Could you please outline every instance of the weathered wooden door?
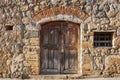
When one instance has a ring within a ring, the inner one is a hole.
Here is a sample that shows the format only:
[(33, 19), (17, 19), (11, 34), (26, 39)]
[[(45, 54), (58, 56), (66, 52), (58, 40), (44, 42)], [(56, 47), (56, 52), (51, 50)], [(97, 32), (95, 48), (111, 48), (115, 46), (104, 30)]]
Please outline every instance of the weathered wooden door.
[(79, 25), (72, 23), (68, 22), (64, 22), (60, 21), (58, 22), (53, 22), (47, 23), (43, 25), (42, 26), (40, 36), (41, 34), (41, 43), (40, 41), (41, 47), (41, 73), (49, 74), (54, 73), (77, 73), (78, 67), (77, 69), (78, 65), (77, 66), (78, 62), (78, 49), (79, 33)]
[(62, 71), (60, 72), (65, 73), (77, 73), (78, 67), (77, 63), (78, 65), (78, 38), (79, 40), (78, 35), (79, 37), (78, 33), (79, 35), (78, 29), (79, 31), (79, 25), (78, 25), (71, 23), (63, 23), (62, 26), (62, 35), (63, 33), (62, 38), (62, 44), (61, 42), (62, 46), (61, 44), (62, 50), (63, 50), (65, 51), (61, 51), (63, 56), (62, 57), (63, 62), (61, 63), (64, 65), (61, 65), (61, 69)]

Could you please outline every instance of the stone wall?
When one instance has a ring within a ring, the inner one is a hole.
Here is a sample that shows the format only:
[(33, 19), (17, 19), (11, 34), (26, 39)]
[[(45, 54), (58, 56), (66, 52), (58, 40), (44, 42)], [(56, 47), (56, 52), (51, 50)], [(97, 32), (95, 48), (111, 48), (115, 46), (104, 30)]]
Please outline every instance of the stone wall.
[[(92, 75), (99, 76), (107, 77), (116, 76), (120, 76), (120, 44), (120, 0), (0, 0), (0, 53), (0, 77), (25, 78), (31, 74), (37, 75), (40, 74), (40, 32), (39, 34), (40, 28), (40, 24), (43, 23), (51, 21), (59, 20), (63, 20), (74, 21), (72, 22), (83, 24), (80, 26), (82, 30), (82, 54), (82, 67), (82, 73), (84, 76), (88, 76)], [(105, 32), (109, 31), (113, 31), (114, 32), (113, 39), (113, 46), (109, 48), (95, 48), (93, 44), (94, 42), (94, 31)], [(75, 13), (68, 13), (65, 11), (69, 7), (70, 7), (71, 11), (75, 11)], [(53, 10), (53, 14), (45, 13), (51, 9), (52, 10)], [(61, 11), (61, 8), (63, 8), (63, 11)], [(67, 16), (61, 17), (61, 16), (65, 15)], [(11, 27), (12, 28), (7, 28), (7, 27)], [(60, 9), (59, 11), (59, 7), (61, 7)], [(58, 16), (58, 18), (55, 17)]]

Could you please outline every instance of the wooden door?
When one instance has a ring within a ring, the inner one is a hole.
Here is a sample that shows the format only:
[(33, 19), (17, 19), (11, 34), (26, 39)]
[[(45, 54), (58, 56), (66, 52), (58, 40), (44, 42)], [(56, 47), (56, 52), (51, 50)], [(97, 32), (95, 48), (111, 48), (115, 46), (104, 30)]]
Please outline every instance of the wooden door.
[(62, 44), (64, 52), (63, 53), (63, 58), (62, 56), (63, 63), (62, 61), (63, 66), (61, 66), (61, 70), (63, 70), (60, 72), (65, 73), (77, 73), (78, 67), (78, 48), (79, 34), (78, 29), (79, 31), (79, 25), (71, 23), (63, 23), (62, 26), (62, 31), (63, 35), (62, 40), (63, 40), (63, 44)]
[(46, 73), (44, 74), (49, 73), (47, 74), (54, 73), (60, 73), (60, 50), (59, 43), (60, 45), (59, 41), (60, 41), (59, 35), (60, 37), (59, 31), (60, 33), (60, 23), (59, 25), (56, 21), (56, 23), (52, 24), (54, 23), (50, 23), (46, 24), (42, 27), (41, 34), (41, 67), (42, 65), (41, 69), (41, 73)]
[(77, 57), (78, 51), (78, 45), (79, 37), (78, 39), (79, 33), (79, 25), (72, 23), (68, 22), (64, 22), (61, 21), (57, 22), (51, 22), (43, 25), (41, 29), (41, 73), (49, 74), (54, 73), (52, 74), (61, 73), (77, 73), (78, 61), (78, 55)]

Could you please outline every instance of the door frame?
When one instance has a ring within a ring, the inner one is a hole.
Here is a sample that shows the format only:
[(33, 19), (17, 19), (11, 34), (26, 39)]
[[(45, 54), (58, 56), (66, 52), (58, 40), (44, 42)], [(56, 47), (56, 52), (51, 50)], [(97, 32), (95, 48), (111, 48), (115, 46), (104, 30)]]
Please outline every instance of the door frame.
[[(80, 40), (79, 38), (78, 45), (79, 43), (78, 47), (78, 51), (77, 56), (78, 54), (77, 58), (78, 56), (78, 74), (81, 74), (82, 72), (82, 52), (81, 54), (82, 50), (81, 52), (82, 48), (82, 42), (81, 37), (82, 39), (82, 35), (81, 32), (82, 34), (81, 30), (82, 32), (81, 25), (79, 23), (75, 23), (75, 24), (79, 24), (80, 25), (79, 28), (78, 32), (80, 33), (78, 33)], [(40, 24), (39, 34), (40, 34), (42, 25), (48, 23), (47, 21), (46, 23)], [(68, 22), (73, 23), (75, 22), (68, 21)], [(41, 64), (41, 58), (40, 60), (40, 66)], [(51, 21), (49, 22), (53, 22), (55, 21)], [(40, 39), (40, 36), (39, 37)], [(40, 50), (41, 50), (41, 49), (40, 48)], [(41, 57), (41, 54), (40, 55)], [(40, 68), (40, 70), (41, 70), (41, 69)], [(41, 73), (40, 72), (40, 74), (41, 74)]]
[[(71, 20), (70, 18), (69, 20), (69, 17), (72, 17), (68, 15), (61, 15), (61, 17), (57, 17), (57, 15), (55, 16), (53, 16), (46, 18), (43, 19), (38, 21), (37, 24), (37, 28), (38, 26), (39, 33), (40, 34), (42, 24), (44, 24), (48, 22), (57, 21), (67, 21), (81, 25), (79, 27), (81, 28), (79, 29), (80, 35), (80, 39), (78, 40), (80, 40), (78, 44), (79, 44), (79, 48), (78, 57), (78, 64), (79, 62), (78, 69), (78, 74), (81, 75), (82, 75), (82, 29), (84, 26), (83, 20), (80, 19), (76, 17), (73, 17), (75, 18)], [(66, 17), (66, 19), (62, 19), (62, 17)], [(51, 18), (54, 18), (54, 20), (51, 20)], [(39, 67), (39, 70), (42, 70), (40, 68), (42, 67)], [(39, 39), (40, 39), (40, 35), (39, 35)], [(39, 57), (40, 57), (40, 56), (39, 55)], [(40, 61), (39, 60), (39, 62), (40, 62)], [(40, 66), (41, 66), (41, 65), (40, 64)], [(40, 74), (41, 74), (41, 73), (40, 72)], [(67, 17), (68, 17), (68, 18), (67, 18)]]

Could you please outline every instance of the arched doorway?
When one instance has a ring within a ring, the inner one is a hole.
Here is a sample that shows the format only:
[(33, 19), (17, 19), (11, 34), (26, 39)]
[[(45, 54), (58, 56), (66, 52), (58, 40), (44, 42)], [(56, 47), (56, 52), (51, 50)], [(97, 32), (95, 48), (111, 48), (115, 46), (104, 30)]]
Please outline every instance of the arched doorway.
[(79, 46), (80, 40), (80, 29), (79, 24), (74, 23), (65, 21), (54, 21), (52, 22), (46, 23), (42, 25), (41, 26), (40, 37), (41, 35), (40, 42), (40, 46), (41, 50), (40, 55), (41, 71), (42, 74), (54, 74), (59, 73), (57, 74), (68, 73), (78, 73), (78, 53), (81, 51), (79, 50), (80, 44)]

